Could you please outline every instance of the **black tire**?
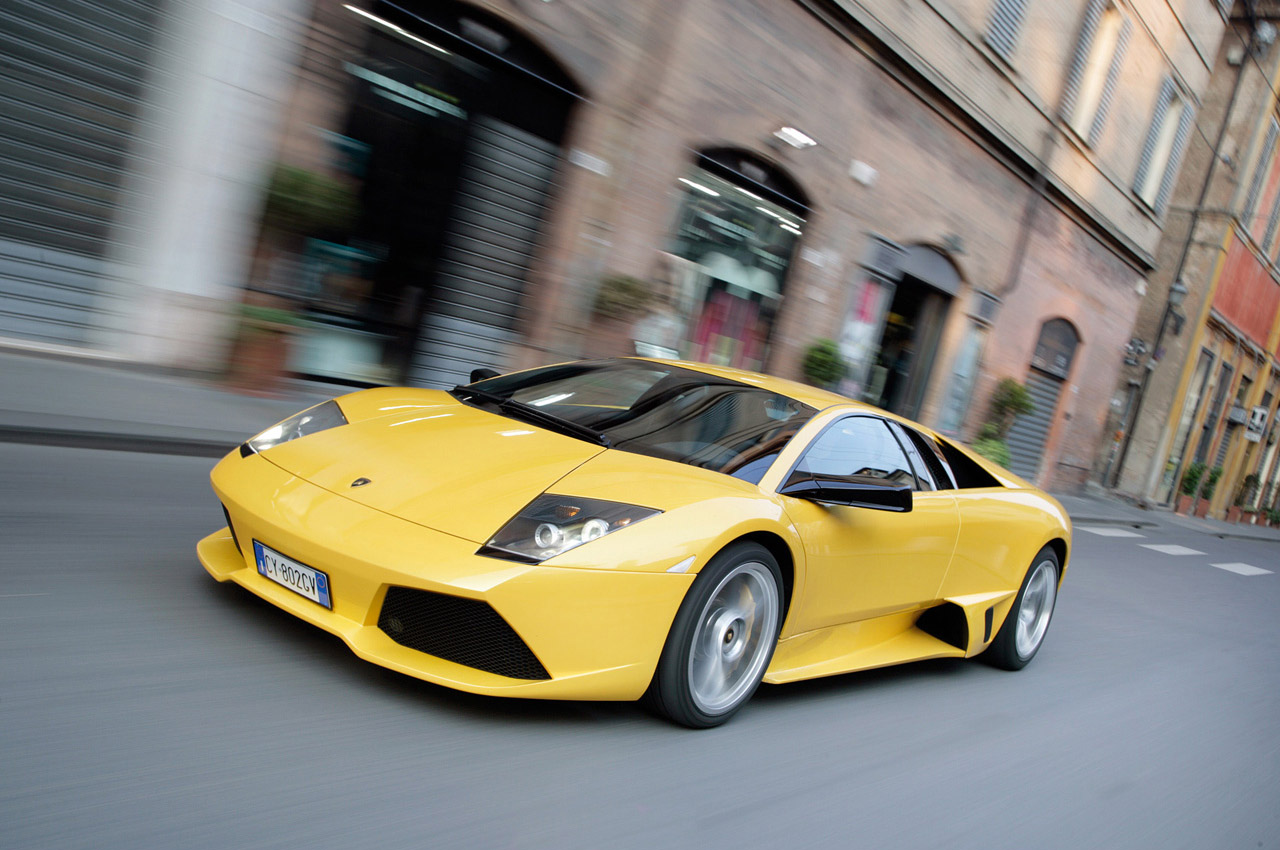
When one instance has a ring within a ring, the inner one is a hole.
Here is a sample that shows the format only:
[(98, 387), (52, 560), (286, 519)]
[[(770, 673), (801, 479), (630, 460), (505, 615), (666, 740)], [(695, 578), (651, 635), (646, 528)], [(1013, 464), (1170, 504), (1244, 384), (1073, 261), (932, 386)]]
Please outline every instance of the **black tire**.
[[(1048, 629), (1056, 602), (1058, 585), (1061, 569), (1058, 557), (1051, 547), (1045, 546), (1034, 558), (1025, 575), (1012, 607), (991, 645), (982, 653), (981, 658), (993, 666), (1007, 670), (1019, 670), (1025, 667), (1038, 653)], [(1034, 585), (1033, 589), (1028, 599), (1028, 588)], [(1019, 623), (1024, 626), (1020, 635)]]
[[(772, 658), (783, 614), (784, 587), (780, 568), (770, 551), (756, 543), (736, 543), (717, 554), (698, 575), (677, 612), (650, 686), (643, 699), (648, 708), (678, 724), (693, 728), (708, 728), (727, 722), (755, 692)], [(714, 645), (715, 653), (695, 652), (695, 641), (705, 649)]]

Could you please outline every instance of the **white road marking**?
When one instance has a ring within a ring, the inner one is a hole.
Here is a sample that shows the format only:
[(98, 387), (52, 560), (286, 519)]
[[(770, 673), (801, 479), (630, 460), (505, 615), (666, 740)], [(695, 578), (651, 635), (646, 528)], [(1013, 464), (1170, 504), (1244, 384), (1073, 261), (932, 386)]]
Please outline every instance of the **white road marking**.
[(1237, 562), (1231, 563), (1219, 563), (1211, 564), (1211, 566), (1242, 575), (1249, 576), (1267, 574), (1271, 574), (1272, 571), (1253, 566), (1248, 564)]
[(1202, 555), (1206, 553), (1180, 545), (1172, 544), (1138, 544), (1141, 546), (1163, 554), (1175, 556), (1194, 555)]
[(23, 594), (0, 594), (0, 598), (20, 598), (46, 596), (51, 594), (48, 593), (25, 593)]
[(1088, 532), (1099, 536), (1119, 538), (1143, 538), (1145, 535), (1123, 528), (1107, 526), (1085, 526), (1077, 525), (1076, 529)]

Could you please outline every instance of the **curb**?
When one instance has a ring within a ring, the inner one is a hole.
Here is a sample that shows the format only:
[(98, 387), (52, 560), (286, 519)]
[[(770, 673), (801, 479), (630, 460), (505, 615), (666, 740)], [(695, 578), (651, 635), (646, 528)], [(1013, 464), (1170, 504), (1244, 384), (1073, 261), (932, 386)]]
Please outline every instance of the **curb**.
[(1098, 525), (1125, 526), (1137, 528), (1144, 528), (1157, 527), (1159, 523), (1152, 521), (1136, 519), (1125, 519), (1113, 517), (1097, 517), (1073, 515), (1068, 512), (1073, 524)]
[(220, 458), (234, 449), (239, 443), (163, 436), (153, 436), (52, 428), (32, 429), (0, 425), (0, 443), (7, 443), (93, 449), (214, 458)]

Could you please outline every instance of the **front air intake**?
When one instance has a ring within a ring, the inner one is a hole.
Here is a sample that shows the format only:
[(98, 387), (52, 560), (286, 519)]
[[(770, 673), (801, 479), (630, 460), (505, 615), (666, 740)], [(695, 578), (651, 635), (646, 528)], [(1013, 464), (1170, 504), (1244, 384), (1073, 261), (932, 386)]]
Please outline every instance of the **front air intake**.
[(379, 615), (378, 627), (398, 644), (459, 664), (510, 678), (532, 680), (545, 680), (551, 677), (527, 645), (503, 618), (486, 602), (416, 589), (392, 586), (388, 590)]

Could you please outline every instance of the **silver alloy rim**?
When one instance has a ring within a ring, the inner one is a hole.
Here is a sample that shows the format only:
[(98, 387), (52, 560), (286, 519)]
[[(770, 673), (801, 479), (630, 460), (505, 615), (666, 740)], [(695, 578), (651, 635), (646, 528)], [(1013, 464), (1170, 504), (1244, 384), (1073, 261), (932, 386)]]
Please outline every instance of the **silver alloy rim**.
[(688, 667), (688, 680), (693, 701), (701, 711), (713, 715), (730, 710), (746, 697), (759, 679), (776, 635), (779, 604), (779, 591), (773, 573), (761, 562), (748, 562), (739, 565), (721, 580), (701, 612), (693, 638)]
[(1017, 616), (1015, 643), (1019, 658), (1027, 659), (1034, 653), (1043, 639), (1052, 613), (1056, 596), (1056, 569), (1052, 561), (1046, 559), (1038, 564), (1027, 584)]

